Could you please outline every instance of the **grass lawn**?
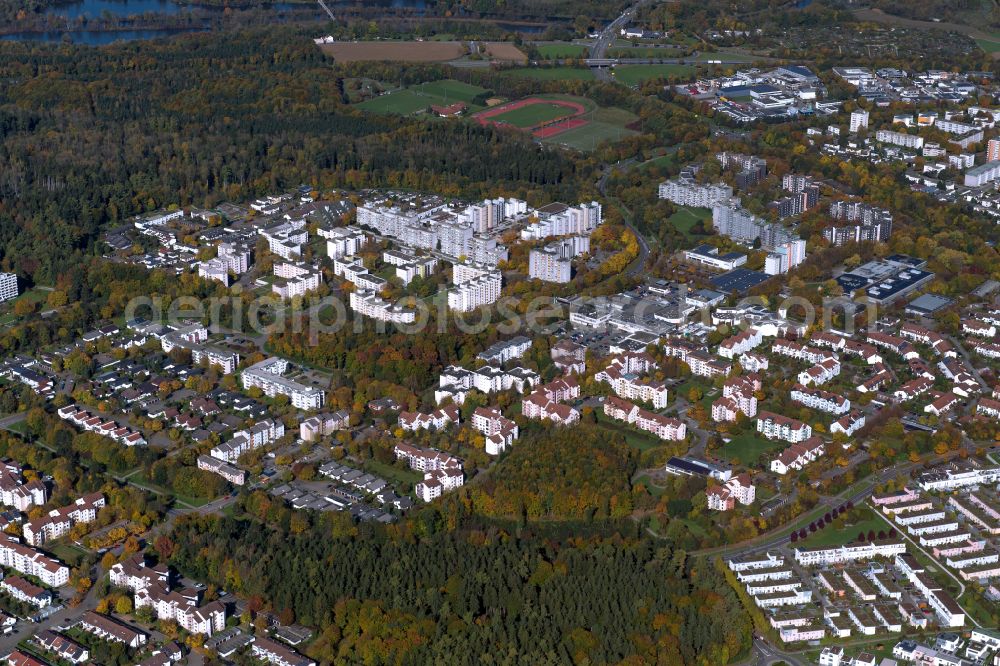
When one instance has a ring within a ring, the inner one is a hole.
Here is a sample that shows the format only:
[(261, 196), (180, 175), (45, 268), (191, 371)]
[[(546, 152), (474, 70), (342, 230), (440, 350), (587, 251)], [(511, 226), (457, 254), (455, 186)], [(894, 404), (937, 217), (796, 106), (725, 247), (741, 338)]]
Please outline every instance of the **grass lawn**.
[(608, 50), (608, 57), (613, 58), (650, 58), (654, 59), (669, 58), (677, 58), (682, 57), (683, 51), (678, 49), (659, 47), (647, 47), (638, 46), (634, 47), (617, 47)]
[(607, 431), (619, 433), (623, 436), (627, 444), (642, 451), (662, 446), (666, 443), (651, 435), (631, 427), (623, 422), (619, 422), (607, 416), (600, 410), (595, 410), (595, 414), (598, 424)]
[(396, 484), (407, 484), (411, 487), (423, 479), (423, 475), (415, 470), (406, 469), (402, 469), (389, 464), (383, 463), (372, 459), (365, 462), (363, 466), (366, 471), (386, 479), (386, 480)]
[(996, 39), (977, 39), (975, 40), (978, 46), (986, 53), (992, 53), (1000, 51), (1000, 36), (997, 36)]
[(788, 444), (779, 440), (772, 441), (753, 433), (748, 432), (737, 436), (728, 443), (724, 444), (719, 451), (720, 456), (732, 461), (736, 460), (745, 465), (756, 463), (762, 454), (783, 449)]
[(87, 553), (88, 552), (72, 544), (66, 543), (61, 543), (47, 548), (56, 558), (68, 564), (72, 567), (77, 567)]
[(26, 420), (22, 420), (14, 423), (7, 427), (7, 430), (17, 433), (23, 437), (27, 435), (27, 425)]
[[(408, 115), (427, 109), (430, 105), (439, 105), (443, 106), (461, 101), (468, 104), (478, 95), (486, 91), (485, 89), (454, 80), (442, 80), (420, 84), (371, 99), (356, 105), (358, 108), (378, 113), (389, 113)], [(482, 107), (470, 105), (470, 111), (476, 111)]]
[(568, 107), (557, 104), (539, 103), (513, 109), (504, 113), (491, 117), (491, 121), (505, 123), (520, 128), (529, 128), (551, 120), (571, 115), (573, 111)]
[(538, 44), (534, 46), (538, 51), (540, 56), (544, 59), (584, 58), (587, 54), (587, 49), (585, 46), (569, 43), (552, 43), (550, 44)]
[(696, 208), (683, 206), (679, 206), (676, 211), (667, 221), (686, 236), (691, 237), (694, 225), (699, 221), (705, 222), (705, 227), (711, 227), (712, 214), (711, 210), (706, 208)]
[(708, 53), (702, 52), (689, 59), (694, 62), (706, 62), (714, 60), (722, 60), (728, 63), (737, 62), (753, 62), (755, 58), (750, 55), (726, 51), (728, 52), (720, 52)]
[(0, 314), (0, 326), (14, 321), (19, 318), (13, 313), (14, 304), (21, 301), (25, 301), (36, 305), (36, 311), (46, 309), (45, 302), (51, 290), (35, 287), (22, 293), (17, 297), (3, 304), (3, 314)]
[(551, 67), (539, 68), (525, 67), (506, 71), (505, 74), (512, 77), (527, 78), (538, 80), (584, 80), (589, 81), (595, 78), (593, 73), (589, 68), (569, 67)]
[[(642, 164), (640, 168), (644, 170), (654, 167), (665, 168), (670, 166), (676, 162), (676, 153), (665, 155), (651, 159)], [(693, 210), (700, 210), (698, 209), (690, 209)]]
[(653, 64), (651, 65), (618, 65), (613, 70), (614, 79), (619, 82), (631, 86), (638, 85), (645, 81), (660, 78), (669, 78), (673, 77), (683, 79), (693, 77), (696, 68), (690, 65), (670, 64)]
[(835, 523), (813, 533), (808, 534), (806, 538), (797, 542), (798, 545), (804, 545), (808, 547), (820, 547), (844, 544), (855, 541), (859, 533), (863, 533), (867, 535), (869, 531), (874, 531), (876, 534), (881, 531), (888, 533), (890, 527), (869, 508), (863, 506), (861, 510), (864, 517), (859, 521), (853, 524), (844, 526), (838, 529)]
[(200, 507), (212, 501), (217, 498), (206, 498), (186, 496), (175, 493), (161, 486), (154, 484), (147, 480), (143, 474), (138, 474), (129, 478), (128, 481), (133, 484), (142, 488), (165, 495), (172, 495), (178, 503), (184, 504), (195, 508)]

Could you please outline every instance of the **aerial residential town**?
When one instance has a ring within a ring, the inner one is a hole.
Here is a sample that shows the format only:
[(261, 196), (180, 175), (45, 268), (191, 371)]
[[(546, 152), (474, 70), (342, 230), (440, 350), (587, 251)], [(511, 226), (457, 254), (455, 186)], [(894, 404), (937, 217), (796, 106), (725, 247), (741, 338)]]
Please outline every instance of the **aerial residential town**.
[(561, 664), (733, 666), (1000, 666), (1000, 8), (986, 1), (428, 0), (288, 2), (12, 0), (0, 4), (0, 656), (7, 666), (259, 666)]

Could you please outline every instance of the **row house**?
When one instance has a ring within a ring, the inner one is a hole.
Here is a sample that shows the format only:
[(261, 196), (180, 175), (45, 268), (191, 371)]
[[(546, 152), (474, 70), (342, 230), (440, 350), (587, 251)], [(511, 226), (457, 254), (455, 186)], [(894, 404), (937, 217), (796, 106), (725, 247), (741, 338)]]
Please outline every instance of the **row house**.
[(769, 412), (759, 412), (757, 423), (757, 430), (769, 439), (781, 439), (793, 443), (805, 441), (812, 436), (812, 428), (799, 420)]
[(816, 331), (810, 336), (809, 341), (813, 346), (832, 349), (837, 352), (843, 351), (847, 340), (843, 336), (828, 332), (822, 331)]
[(935, 380), (936, 376), (929, 364), (921, 358), (909, 358), (908, 364), (911, 372), (918, 377), (923, 377), (931, 381)]
[(868, 331), (866, 338), (867, 342), (879, 348), (885, 349), (894, 353), (906, 359), (919, 355), (910, 342), (901, 337), (877, 331)]
[(872, 365), (883, 362), (883, 359), (875, 346), (861, 341), (853, 340), (846, 340), (844, 345), (843, 352), (845, 355), (858, 357), (868, 365)]
[(50, 605), (52, 601), (53, 595), (48, 591), (32, 583), (19, 576), (8, 576), (0, 583), (0, 587), (9, 595), (15, 599), (24, 603), (30, 604), (38, 608), (42, 608)]
[(924, 412), (935, 415), (939, 417), (952, 409), (960, 403), (961, 399), (953, 393), (947, 392), (938, 397), (932, 402), (924, 407)]
[(992, 419), (1000, 419), (1000, 400), (994, 400), (991, 398), (981, 398), (978, 405), (976, 405), (976, 413), (984, 416), (988, 416)]
[(256, 636), (251, 645), (251, 649), (253, 656), (274, 666), (316, 666), (316, 662), (300, 654), (286, 645), (262, 636)]
[(718, 355), (728, 359), (732, 359), (761, 345), (763, 341), (761, 333), (756, 328), (749, 328), (726, 339), (721, 342), (718, 348)]
[(887, 387), (895, 378), (891, 370), (880, 363), (873, 366), (874, 371), (873, 375), (859, 384), (856, 388), (860, 393), (876, 393)]
[(793, 549), (793, 557), (801, 566), (826, 566), (879, 557), (884, 558), (891, 558), (906, 552), (906, 542), (894, 539), (874, 542), (865, 542), (845, 545), (808, 548), (799, 546)]
[(886, 515), (892, 517), (906, 513), (923, 511), (932, 509), (934, 505), (931, 500), (916, 493), (911, 500), (896, 502), (884, 505), (881, 510)]
[(198, 469), (216, 474), (235, 486), (243, 486), (246, 481), (246, 473), (243, 469), (224, 461), (209, 455), (200, 455), (197, 460), (197, 465)]
[(136, 649), (146, 644), (148, 638), (146, 634), (131, 626), (106, 615), (99, 614), (93, 611), (87, 611), (81, 617), (76, 626), (82, 630), (104, 640), (121, 643), (130, 648)]
[(759, 554), (749, 554), (734, 557), (728, 560), (727, 564), (731, 571), (739, 573), (748, 571), (772, 569), (784, 565), (785, 561), (782, 555), (769, 552)]
[(809, 346), (792, 340), (778, 339), (772, 345), (771, 352), (791, 358), (817, 364), (829, 359), (837, 360), (837, 355), (832, 351)]
[(901, 490), (880, 494), (873, 494), (870, 501), (876, 506), (885, 506), (911, 502), (915, 500), (919, 499), (919, 494), (914, 490), (907, 487)]
[(972, 335), (977, 337), (992, 338), (996, 336), (997, 329), (995, 325), (993, 324), (973, 319), (963, 319), (961, 322), (961, 328), (962, 332), (968, 335)]
[(429, 413), (411, 412), (404, 411), (400, 412), (398, 421), (400, 428), (406, 431), (429, 430), (440, 430), (450, 425), (459, 423), (459, 408), (455, 405), (448, 405)]
[(680, 441), (686, 437), (686, 424), (681, 420), (667, 417), (647, 411), (628, 401), (615, 397), (607, 397), (604, 402), (603, 409), (605, 414), (611, 418), (629, 423), (644, 431), (650, 432), (662, 440), (671, 441)]
[(907, 532), (911, 535), (918, 537), (934, 534), (951, 532), (959, 528), (958, 520), (946, 518), (925, 522), (912, 524), (907, 527)]
[(62, 418), (84, 430), (102, 435), (126, 446), (145, 446), (146, 441), (141, 432), (134, 430), (129, 427), (95, 414), (85, 409), (80, 408), (75, 405), (68, 405), (59, 409), (57, 413)]
[(866, 422), (866, 416), (864, 412), (858, 409), (854, 409), (830, 425), (830, 430), (831, 434), (841, 433), (849, 437), (853, 435), (864, 427)]
[(946, 512), (942, 509), (931, 509), (903, 512), (894, 516), (894, 521), (899, 525), (906, 526), (942, 520), (946, 517)]
[(814, 624), (791, 627), (786, 627), (779, 630), (779, 637), (784, 643), (806, 641), (814, 641), (823, 639), (826, 635), (826, 630), (822, 625)]
[(733, 477), (724, 485), (711, 488), (706, 491), (707, 508), (711, 510), (725, 511), (733, 509), (736, 502), (747, 506), (755, 501), (755, 487), (752, 483), (748, 473), (742, 473)]
[(906, 402), (914, 399), (932, 388), (932, 382), (923, 377), (919, 377), (908, 382), (894, 391), (893, 396), (901, 402)]
[(23, 574), (35, 577), (50, 588), (59, 588), (69, 583), (69, 568), (57, 560), (53, 559), (30, 547), (21, 543), (17, 537), (4, 533), (0, 533), (0, 565), (13, 569)]
[(939, 334), (926, 328), (910, 322), (903, 322), (900, 327), (899, 334), (902, 338), (925, 345), (930, 345), (933, 338)]
[(98, 511), (105, 506), (105, 498), (102, 493), (96, 492), (79, 498), (71, 505), (50, 511), (46, 517), (24, 523), (23, 532), (25, 540), (29, 545), (40, 546), (48, 541), (68, 534), (73, 525), (90, 523), (96, 520)]
[(769, 365), (769, 359), (764, 355), (756, 353), (747, 352), (740, 355), (739, 362), (744, 371), (752, 373), (756, 373), (768, 369)]
[(920, 474), (917, 480), (921, 489), (925, 491), (950, 491), (975, 486), (1000, 483), (1000, 467), (994, 467), (974, 468), (966, 466), (950, 466)]
[(931, 548), (933, 555), (937, 560), (948, 555), (984, 549), (985, 545), (985, 540), (973, 541), (970, 531), (962, 529), (956, 529), (947, 531), (922, 535), (919, 538), (920, 545)]
[(499, 409), (495, 408), (479, 407), (473, 413), (471, 419), (471, 426), (485, 436), (485, 450), (488, 455), (496, 456), (508, 448), (519, 436), (519, 429), (516, 423), (504, 417)]
[(814, 389), (801, 385), (795, 385), (790, 392), (791, 400), (810, 408), (837, 415), (845, 414), (852, 408), (849, 400), (840, 395), (819, 389)]
[(987, 358), (1000, 358), (1000, 344), (992, 342), (979, 340), (974, 342), (971, 349), (976, 353)]
[(72, 664), (86, 664), (89, 660), (90, 654), (87, 648), (60, 633), (49, 630), (42, 630), (34, 635), (34, 641), (43, 649), (56, 655), (61, 659)]
[(797, 471), (814, 461), (825, 452), (825, 445), (819, 437), (812, 437), (802, 442), (788, 447), (776, 458), (770, 462), (771, 471), (783, 475), (791, 471)]

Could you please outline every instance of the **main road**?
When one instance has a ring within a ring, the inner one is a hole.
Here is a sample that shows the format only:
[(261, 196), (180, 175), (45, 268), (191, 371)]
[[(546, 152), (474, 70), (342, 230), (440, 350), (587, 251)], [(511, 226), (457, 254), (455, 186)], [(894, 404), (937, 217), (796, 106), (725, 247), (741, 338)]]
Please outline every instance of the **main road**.
[[(609, 48), (614, 42), (622, 28), (631, 22), (639, 8), (654, 0), (639, 0), (623, 11), (624, 12), (601, 31), (590, 49), (590, 59), (604, 59)], [(604, 67), (593, 67), (596, 78), (603, 81), (611, 81), (609, 70)]]

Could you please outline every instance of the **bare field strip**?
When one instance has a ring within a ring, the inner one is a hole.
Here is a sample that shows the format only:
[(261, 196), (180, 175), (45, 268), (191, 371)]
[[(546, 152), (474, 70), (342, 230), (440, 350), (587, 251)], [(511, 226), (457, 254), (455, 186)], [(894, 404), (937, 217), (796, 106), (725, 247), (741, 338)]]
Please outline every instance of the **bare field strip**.
[(338, 62), (387, 61), (414, 62), (443, 62), (462, 57), (467, 52), (463, 42), (371, 41), (368, 42), (339, 42), (320, 45), (321, 50), (327, 55), (332, 57)]
[(495, 61), (513, 62), (521, 64), (526, 64), (528, 60), (526, 54), (521, 51), (515, 44), (507, 42), (488, 42), (483, 44), (484, 48), (491, 59)]

